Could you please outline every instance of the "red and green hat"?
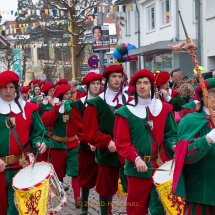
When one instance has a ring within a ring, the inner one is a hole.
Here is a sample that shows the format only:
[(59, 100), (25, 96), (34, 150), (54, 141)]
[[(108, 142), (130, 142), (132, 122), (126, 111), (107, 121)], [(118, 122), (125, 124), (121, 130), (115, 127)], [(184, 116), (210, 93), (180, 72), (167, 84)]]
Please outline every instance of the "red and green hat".
[(32, 81), (33, 85), (38, 84), (39, 86), (40, 80), (39, 79), (35, 79)]
[(159, 72), (155, 74), (155, 82), (154, 82), (156, 87), (159, 87), (169, 81), (170, 77), (170, 76), (169, 72), (165, 71), (161, 71), (163, 72)]
[(31, 88), (28, 86), (21, 86), (20, 89), (21, 93), (25, 93), (26, 92), (27, 93)]
[(57, 85), (68, 84), (68, 80), (64, 78), (60, 79), (56, 84)]
[(154, 74), (149, 70), (144, 69), (140, 70), (132, 76), (132, 77), (129, 83), (129, 87), (128, 92), (130, 93), (135, 91), (136, 85), (137, 80), (140, 78), (146, 77), (154, 83), (155, 79), (155, 78)]
[[(204, 81), (205, 87), (208, 89), (214, 87), (215, 87), (215, 78), (210, 78), (205, 80)], [(202, 91), (201, 84), (200, 84), (195, 88), (195, 92), (194, 99), (200, 99), (200, 96), (199, 95)]]
[(39, 86), (41, 86), (47, 83), (46, 81), (40, 81)]
[(111, 73), (121, 73), (123, 77), (124, 75), (125, 77), (125, 73), (122, 71), (124, 70), (122, 66), (118, 65), (111, 65), (109, 66), (104, 70), (103, 75), (104, 78), (108, 78)]
[(99, 80), (100, 82), (102, 79), (102, 75), (100, 74), (98, 74), (94, 72), (89, 72), (91, 73), (88, 73), (85, 77), (83, 82), (85, 86), (86, 85), (93, 81)]
[(69, 84), (65, 85), (61, 85), (57, 87), (54, 93), (54, 97), (59, 98), (60, 96), (60, 95), (64, 94), (71, 89), (71, 85), (67, 85)]
[(8, 83), (13, 82), (19, 83), (19, 77), (15, 72), (11, 71), (3, 71), (0, 75), (0, 87), (2, 87), (8, 84)]
[[(207, 89), (210, 88), (215, 87), (215, 78), (210, 78), (205, 80), (204, 81), (205, 86)], [(196, 87), (195, 92), (197, 93), (201, 93), (202, 91), (201, 84), (200, 84)]]
[(53, 83), (47, 83), (43, 85), (41, 89), (41, 93), (42, 91), (44, 93), (50, 89), (55, 87), (56, 85)]

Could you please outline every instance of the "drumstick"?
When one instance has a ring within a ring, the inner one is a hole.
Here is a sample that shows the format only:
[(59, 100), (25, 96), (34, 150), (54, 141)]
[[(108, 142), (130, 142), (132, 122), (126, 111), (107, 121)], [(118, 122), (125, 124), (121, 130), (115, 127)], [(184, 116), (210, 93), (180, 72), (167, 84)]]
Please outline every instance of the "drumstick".
[[(168, 170), (156, 168), (148, 168), (148, 170), (155, 171), (170, 171)], [(134, 168), (136, 168), (135, 166)]]
[[(32, 171), (37, 159), (39, 152), (39, 150), (37, 150), (36, 155), (34, 161), (32, 165), (31, 171)], [(45, 132), (44, 132), (41, 138), (40, 143), (40, 147), (42, 143), (44, 138)]]
[(172, 162), (171, 167), (169, 171), (169, 177), (172, 173), (172, 171), (174, 163), (174, 157), (175, 157), (174, 155)]
[(168, 170), (156, 168), (148, 168), (148, 170), (157, 171), (170, 171)]

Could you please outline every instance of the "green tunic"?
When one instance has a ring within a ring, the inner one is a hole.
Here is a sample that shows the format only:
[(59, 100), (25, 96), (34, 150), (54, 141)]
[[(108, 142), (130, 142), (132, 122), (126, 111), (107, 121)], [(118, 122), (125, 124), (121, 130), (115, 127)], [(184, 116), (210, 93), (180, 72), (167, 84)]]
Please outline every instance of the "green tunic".
[[(150, 136), (143, 123), (142, 119), (134, 115), (127, 107), (128, 106), (124, 106), (114, 112), (119, 115), (120, 115), (128, 120), (130, 131), (131, 141), (134, 146), (138, 151), (138, 154), (142, 156), (152, 156), (152, 145)], [(153, 119), (154, 129), (159, 129), (159, 135), (155, 136), (157, 143), (161, 149), (163, 144), (169, 151), (172, 151), (172, 146), (176, 143), (177, 131), (176, 124), (174, 120), (173, 116), (171, 112), (167, 113), (162, 113), (157, 116), (152, 118), (152, 116), (149, 117), (149, 113), (147, 111), (146, 120)], [(134, 162), (128, 161), (126, 158), (125, 167), (125, 174), (131, 176), (135, 176), (145, 178), (152, 178), (152, 171), (142, 172), (137, 172)], [(153, 167), (151, 162), (146, 162), (146, 164), (149, 168)], [(156, 128), (157, 124), (160, 126)], [(155, 121), (157, 117), (157, 122)]]
[[(99, 130), (103, 133), (110, 135), (113, 138), (114, 117), (114, 115), (110, 108), (108, 104), (106, 104), (99, 96), (95, 98), (90, 100), (87, 100), (87, 103), (90, 104), (96, 108), (98, 112), (98, 118)], [(116, 152), (112, 153), (107, 149), (109, 148), (96, 148), (95, 155), (95, 159), (97, 163), (103, 166), (118, 166), (119, 164), (118, 157), (118, 153)], [(118, 108), (116, 107), (115, 107), (116, 109)]]
[(181, 141), (187, 140), (191, 142), (188, 146), (185, 159), (185, 163), (183, 167), (183, 173), (182, 182), (180, 179), (179, 182), (178, 189), (176, 189), (176, 194), (181, 195), (182, 189), (184, 183), (185, 186), (185, 196), (187, 201), (194, 202), (202, 203), (204, 204), (215, 205), (215, 197), (214, 192), (215, 188), (214, 184), (215, 178), (215, 169), (214, 165), (215, 161), (215, 146), (213, 143), (212, 145), (208, 144), (205, 135), (211, 131), (211, 128), (209, 122), (209, 118), (203, 110), (201, 113), (196, 112), (191, 114), (187, 114), (181, 121), (178, 128), (178, 140)]

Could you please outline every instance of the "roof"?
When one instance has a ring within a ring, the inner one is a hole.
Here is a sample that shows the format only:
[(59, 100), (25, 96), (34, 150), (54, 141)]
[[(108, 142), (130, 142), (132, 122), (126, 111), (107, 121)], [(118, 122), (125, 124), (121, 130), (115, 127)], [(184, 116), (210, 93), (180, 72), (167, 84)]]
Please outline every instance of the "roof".
[(0, 36), (0, 49), (6, 49), (10, 47), (10, 43), (2, 36)]
[[(183, 41), (175, 41), (169, 40), (171, 41), (161, 41), (144, 46), (142, 46), (140, 47), (129, 51), (128, 54), (130, 56), (141, 55), (143, 56), (157, 54), (161, 54), (169, 52), (173, 52), (172, 51), (169, 46), (169, 44), (174, 45), (176, 45)], [(193, 40), (195, 44), (197, 43), (195, 42), (197, 41)]]

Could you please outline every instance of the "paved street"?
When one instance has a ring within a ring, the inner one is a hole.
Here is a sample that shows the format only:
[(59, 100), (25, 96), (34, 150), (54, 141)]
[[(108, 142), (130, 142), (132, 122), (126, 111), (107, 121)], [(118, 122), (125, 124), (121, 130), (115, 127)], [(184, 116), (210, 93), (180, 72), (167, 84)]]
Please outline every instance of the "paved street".
[[(81, 213), (81, 209), (76, 209), (74, 202), (73, 193), (70, 185), (70, 189), (67, 192), (68, 199), (67, 202), (66, 206), (57, 214), (61, 215), (80, 215)], [(89, 207), (88, 212), (89, 215), (99, 215), (99, 208), (98, 195), (93, 188), (90, 192), (89, 199), (89, 205), (91, 205), (91, 207)], [(125, 208), (125, 201), (123, 200), (121, 200), (115, 195), (112, 202), (118, 206), (114, 206), (112, 210), (113, 214), (114, 215), (126, 215)], [(71, 180), (69, 177), (67, 177), (63, 180), (67, 183), (70, 184)]]

